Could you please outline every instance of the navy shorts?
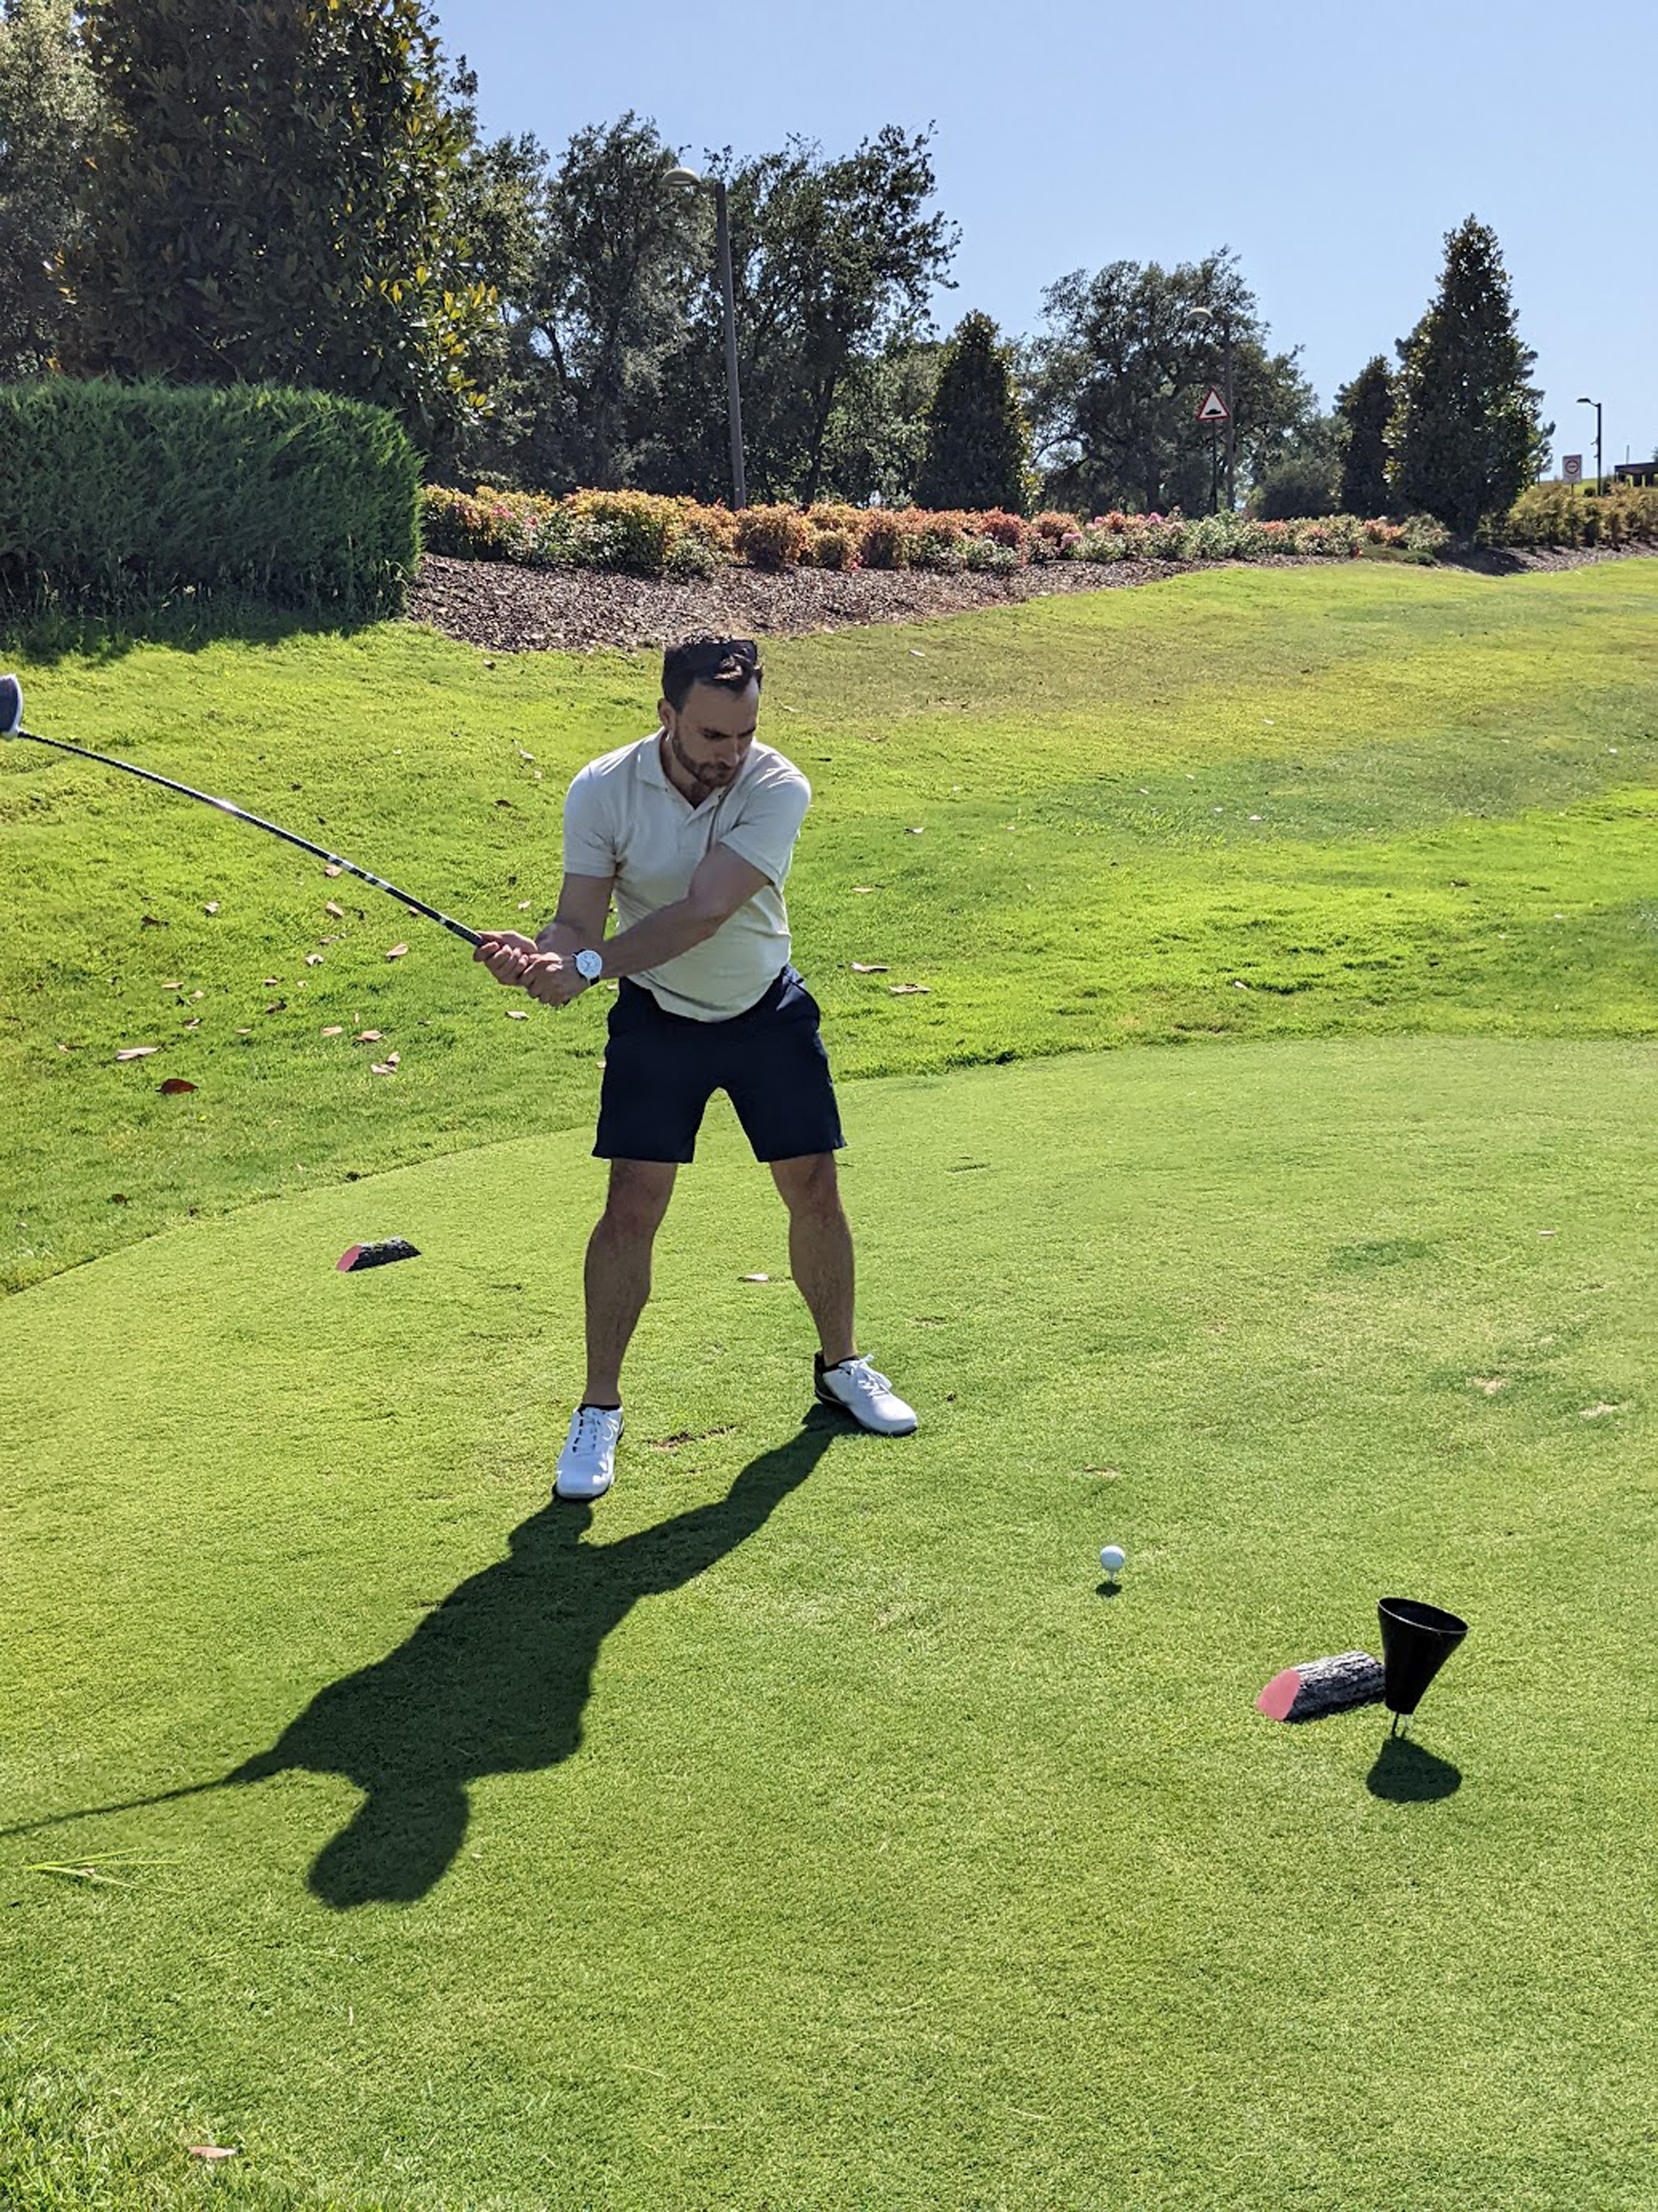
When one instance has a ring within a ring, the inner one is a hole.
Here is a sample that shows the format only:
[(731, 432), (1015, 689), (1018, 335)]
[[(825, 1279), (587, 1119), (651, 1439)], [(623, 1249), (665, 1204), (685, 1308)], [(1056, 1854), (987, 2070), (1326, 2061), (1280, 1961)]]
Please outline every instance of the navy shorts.
[(665, 1012), (647, 988), (623, 978), (610, 1016), (595, 1158), (689, 1164), (708, 1097), (718, 1089), (727, 1092), (757, 1159), (766, 1163), (838, 1150), (844, 1143), (828, 1059), (819, 1032), (820, 1009), (793, 966), (786, 968), (762, 998), (740, 1015), (718, 1022), (701, 1022)]

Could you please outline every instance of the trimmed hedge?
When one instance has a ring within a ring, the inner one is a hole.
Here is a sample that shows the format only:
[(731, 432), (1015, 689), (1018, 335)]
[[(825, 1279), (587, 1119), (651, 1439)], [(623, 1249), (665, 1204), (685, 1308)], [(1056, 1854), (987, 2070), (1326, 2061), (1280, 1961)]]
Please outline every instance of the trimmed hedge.
[(374, 405), (325, 394), (271, 386), (187, 387), (53, 378), (0, 386), (0, 599), (36, 607), (52, 604), (112, 616), (188, 592), (241, 595), (268, 604), (365, 618), (398, 612), (419, 555), (420, 457), (392, 414)]

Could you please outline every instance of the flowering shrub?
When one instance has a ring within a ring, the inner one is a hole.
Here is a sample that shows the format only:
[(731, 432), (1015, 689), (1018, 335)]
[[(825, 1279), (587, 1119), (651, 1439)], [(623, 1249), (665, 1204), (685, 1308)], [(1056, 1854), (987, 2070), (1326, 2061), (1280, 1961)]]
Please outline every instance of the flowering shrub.
[(745, 507), (736, 516), (736, 550), (740, 556), (758, 568), (775, 571), (799, 565), (810, 549), (812, 535), (803, 513), (792, 507), (775, 505)]
[(857, 568), (860, 564), (853, 535), (844, 527), (829, 527), (818, 530), (810, 549), (810, 559), (812, 565), (830, 571), (843, 572)]
[(1023, 565), (1021, 552), (1015, 547), (986, 534), (967, 537), (963, 541), (965, 549), (964, 565), (969, 572), (1005, 574), (1016, 572)]
[[(471, 491), (428, 486), (422, 494), (423, 544), (434, 553), (538, 566), (586, 567), (682, 579), (708, 575), (733, 560), (777, 571), (805, 563), (842, 573), (860, 568), (1006, 574), (1028, 562), (1207, 561), (1265, 559), (1277, 555), (1433, 556), (1449, 542), (1449, 532), (1432, 517), (1415, 514), (1402, 522), (1342, 514), (1266, 520), (1229, 513), (1196, 518), (1112, 510), (1087, 520), (1055, 510), (1025, 520), (1011, 513), (865, 508), (823, 501), (805, 510), (774, 504), (742, 510), (632, 491), (580, 491), (562, 498), (478, 487)], [(1658, 538), (1658, 490), (1622, 485), (1599, 499), (1564, 485), (1532, 486), (1491, 536), (1497, 543), (1619, 544)]]
[(1028, 527), (1027, 548), (1029, 558), (1036, 563), (1064, 557), (1064, 541), (1068, 538), (1075, 541), (1080, 538), (1078, 519), (1074, 514), (1056, 511), (1044, 511), (1033, 517)]
[(1436, 554), (1450, 543), (1451, 532), (1435, 517), (1424, 514), (1415, 514), (1407, 517), (1402, 527), (1400, 544), (1409, 551)]

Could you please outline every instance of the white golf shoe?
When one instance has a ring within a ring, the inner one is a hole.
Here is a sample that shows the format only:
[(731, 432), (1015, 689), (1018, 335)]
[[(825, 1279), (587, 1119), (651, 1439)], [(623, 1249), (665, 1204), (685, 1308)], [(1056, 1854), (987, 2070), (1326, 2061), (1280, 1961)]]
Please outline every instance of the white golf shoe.
[(815, 1390), (818, 1401), (847, 1412), (866, 1430), (883, 1435), (906, 1435), (918, 1428), (916, 1413), (894, 1393), (889, 1378), (876, 1370), (866, 1358), (858, 1355), (834, 1367), (824, 1367), (820, 1353), (815, 1362)]
[(555, 1496), (564, 1501), (591, 1501), (604, 1494), (614, 1480), (615, 1451), (624, 1426), (622, 1410), (582, 1406), (573, 1414), (567, 1438), (558, 1460)]

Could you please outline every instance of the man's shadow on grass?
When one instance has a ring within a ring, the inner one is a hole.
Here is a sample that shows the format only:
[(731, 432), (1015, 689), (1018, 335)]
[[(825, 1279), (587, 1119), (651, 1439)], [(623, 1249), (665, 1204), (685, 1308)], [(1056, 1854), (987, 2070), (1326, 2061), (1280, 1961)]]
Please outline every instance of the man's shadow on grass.
[(320, 1850), (307, 1879), (313, 1893), (338, 1910), (373, 1902), (411, 1903), (427, 1893), (449, 1869), (464, 1840), (469, 1818), (468, 1784), (482, 1776), (547, 1769), (573, 1756), (582, 1741), (582, 1716), (602, 1643), (640, 1600), (680, 1588), (756, 1533), (780, 1502), (807, 1477), (842, 1425), (827, 1410), (814, 1407), (799, 1435), (744, 1467), (726, 1497), (605, 1545), (583, 1541), (595, 1517), (590, 1506), (550, 1503), (512, 1532), (509, 1557), (463, 1582), (390, 1656), (323, 1689), (274, 1744), (224, 1778), (230, 1784), (252, 1784), (291, 1770), (344, 1775), (366, 1794), (354, 1818)]

